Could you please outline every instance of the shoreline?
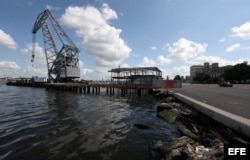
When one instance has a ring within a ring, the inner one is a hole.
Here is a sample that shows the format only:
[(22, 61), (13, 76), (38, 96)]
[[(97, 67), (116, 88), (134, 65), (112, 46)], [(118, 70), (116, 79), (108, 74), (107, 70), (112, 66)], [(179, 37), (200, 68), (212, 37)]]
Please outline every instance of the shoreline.
[(169, 159), (181, 158), (186, 159), (186, 158), (195, 159), (205, 158), (206, 159), (224, 159), (224, 144), (235, 143), (241, 143), (250, 144), (250, 139), (247, 137), (215, 120), (199, 111), (194, 107), (177, 98), (174, 94), (166, 89), (157, 90), (151, 91), (151, 95), (157, 99), (158, 99), (160, 103), (157, 107), (157, 117), (164, 119), (168, 123), (176, 124), (181, 136), (175, 140), (171, 142), (163, 142), (160, 140), (153, 141), (150, 145), (150, 152), (152, 156), (157, 156), (166, 160)]

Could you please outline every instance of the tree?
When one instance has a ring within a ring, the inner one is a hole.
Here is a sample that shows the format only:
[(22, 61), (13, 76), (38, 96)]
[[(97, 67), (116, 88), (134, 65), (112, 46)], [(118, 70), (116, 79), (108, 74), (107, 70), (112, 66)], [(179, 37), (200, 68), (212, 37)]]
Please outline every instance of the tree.
[(245, 62), (238, 64), (234, 66), (232, 67), (234, 68), (229, 69), (224, 72), (223, 77), (228, 81), (232, 81), (236, 80), (242, 82), (240, 81), (245, 81), (249, 79), (250, 79), (250, 65), (248, 65), (246, 61)]
[(197, 77), (194, 77), (194, 81), (196, 81), (200, 83), (210, 83), (211, 81), (211, 77), (208, 75), (204, 73), (202, 73), (195, 76)]
[(180, 75), (176, 75), (174, 78), (174, 80), (181, 80), (181, 76)]

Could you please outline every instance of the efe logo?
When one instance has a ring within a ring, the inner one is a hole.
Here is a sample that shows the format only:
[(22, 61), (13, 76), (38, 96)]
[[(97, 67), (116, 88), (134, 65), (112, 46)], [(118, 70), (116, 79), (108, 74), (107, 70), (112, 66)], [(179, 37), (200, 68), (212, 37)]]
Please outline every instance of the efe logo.
[(224, 159), (227, 160), (249, 160), (250, 158), (250, 144), (224, 144)]
[(228, 155), (246, 155), (246, 148), (228, 148)]

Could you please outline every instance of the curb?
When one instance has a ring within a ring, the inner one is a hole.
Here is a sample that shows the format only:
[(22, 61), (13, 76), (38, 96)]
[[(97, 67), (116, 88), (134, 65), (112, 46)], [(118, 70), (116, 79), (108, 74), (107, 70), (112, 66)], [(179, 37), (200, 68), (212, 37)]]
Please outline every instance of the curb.
[(245, 118), (217, 108), (208, 104), (198, 101), (192, 98), (186, 96), (179, 93), (173, 93), (174, 97), (184, 102), (199, 111), (215, 120), (232, 129), (240, 133), (249, 138), (250, 138), (250, 119)]

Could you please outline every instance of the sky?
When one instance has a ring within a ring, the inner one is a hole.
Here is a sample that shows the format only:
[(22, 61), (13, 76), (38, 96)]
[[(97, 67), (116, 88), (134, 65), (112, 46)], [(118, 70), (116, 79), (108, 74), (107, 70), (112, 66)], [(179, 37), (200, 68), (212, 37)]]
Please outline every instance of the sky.
[[(110, 79), (110, 74), (109, 69), (121, 67), (158, 67), (162, 72), (164, 78), (168, 77), (173, 78), (177, 75), (185, 76), (190, 75), (190, 66), (195, 65), (202, 65), (206, 62), (213, 63), (219, 63), (219, 66), (234, 65), (246, 61), (250, 64), (250, 0), (1, 0), (0, 5), (0, 77), (27, 77), (36, 76), (47, 77), (46, 56), (45, 58), (42, 30), (40, 29), (36, 35), (36, 50), (34, 62), (34, 67), (31, 63), (32, 45), (32, 35), (31, 31), (33, 27), (38, 14), (42, 12), (46, 9), (50, 9), (54, 17), (80, 50), (79, 59), (79, 66), (81, 70), (81, 79), (90, 80), (105, 80)], [(59, 51), (61, 47), (60, 41), (55, 41)]]

